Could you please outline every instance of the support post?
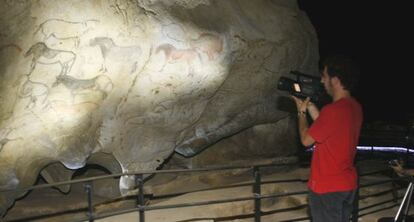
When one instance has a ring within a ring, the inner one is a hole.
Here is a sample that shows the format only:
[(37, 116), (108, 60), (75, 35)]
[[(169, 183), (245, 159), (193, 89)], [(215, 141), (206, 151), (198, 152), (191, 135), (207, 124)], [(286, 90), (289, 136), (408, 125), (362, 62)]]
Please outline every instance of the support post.
[(254, 206), (255, 222), (260, 222), (261, 220), (261, 181), (260, 168), (256, 166), (254, 167), (253, 168), (253, 174), (255, 181), (254, 185), (253, 186), (253, 192), (255, 197), (254, 202)]
[(94, 215), (92, 201), (92, 195), (93, 193), (92, 186), (91, 182), (88, 182), (84, 184), (85, 191), (87, 194), (88, 211), (87, 214), (89, 221), (90, 222), (94, 222)]
[(144, 205), (144, 195), (143, 186), (144, 188), (143, 174), (140, 174), (136, 175), (136, 185), (138, 189), (138, 194), (137, 201), (138, 205), (137, 206), (139, 209), (139, 222), (145, 222), (145, 210), (143, 209)]

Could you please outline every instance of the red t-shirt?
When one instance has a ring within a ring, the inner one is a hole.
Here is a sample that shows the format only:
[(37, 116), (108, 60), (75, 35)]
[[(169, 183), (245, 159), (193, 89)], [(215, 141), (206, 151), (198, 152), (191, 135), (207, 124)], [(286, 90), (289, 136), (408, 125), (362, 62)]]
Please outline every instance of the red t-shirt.
[(308, 133), (315, 141), (315, 149), (313, 153), (311, 165), (311, 174), (308, 182), (308, 186), (314, 193), (325, 193), (332, 192), (349, 191), (357, 188), (357, 173), (353, 162), (357, 150), (356, 148), (359, 138), (363, 115), (361, 106), (354, 98), (344, 98), (327, 105), (322, 108), (318, 117), (309, 128)]

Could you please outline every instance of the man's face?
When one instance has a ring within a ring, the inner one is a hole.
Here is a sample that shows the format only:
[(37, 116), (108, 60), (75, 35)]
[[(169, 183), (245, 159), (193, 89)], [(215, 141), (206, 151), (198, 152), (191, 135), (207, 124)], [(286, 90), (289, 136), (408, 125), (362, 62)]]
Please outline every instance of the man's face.
[(328, 74), (327, 67), (325, 66), (321, 74), (321, 84), (322, 82), (324, 86), (326, 91), (328, 94), (328, 95), (332, 96), (332, 85), (331, 78)]

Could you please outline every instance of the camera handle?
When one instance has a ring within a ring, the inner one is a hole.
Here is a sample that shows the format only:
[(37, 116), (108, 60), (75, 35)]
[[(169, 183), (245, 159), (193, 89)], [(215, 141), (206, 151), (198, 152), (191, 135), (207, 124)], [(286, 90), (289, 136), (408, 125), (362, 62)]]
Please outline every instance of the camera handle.
[[(413, 193), (414, 186), (413, 182), (413, 178), (414, 177), (410, 176), (410, 182), (407, 188), (406, 192), (398, 210), (396, 215), (394, 219), (394, 222), (400, 221), (402, 222), (406, 222), (406, 218), (408, 214), (411, 203), (411, 201)], [(403, 208), (404, 210), (404, 212), (402, 216), (401, 215)], [(401, 220), (399, 220), (400, 218), (401, 216)]]

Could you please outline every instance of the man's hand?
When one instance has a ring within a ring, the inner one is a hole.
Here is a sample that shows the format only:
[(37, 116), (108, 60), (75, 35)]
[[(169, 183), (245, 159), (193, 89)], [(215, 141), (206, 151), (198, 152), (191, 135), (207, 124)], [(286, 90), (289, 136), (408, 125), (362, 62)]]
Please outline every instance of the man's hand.
[(406, 174), (401, 162), (399, 161), (395, 161), (393, 165), (390, 165), (391, 168), (400, 176), (405, 176)]
[(298, 112), (301, 113), (306, 113), (307, 109), (310, 99), (308, 96), (305, 100), (302, 100), (295, 96), (291, 96), (295, 102), (297, 107)]
[(303, 101), (295, 96), (291, 96), (294, 100), (296, 104), (298, 111), (298, 124), (300, 139), (302, 144), (307, 147), (308, 147), (316, 142), (315, 141), (308, 133), (308, 124), (306, 116), (306, 112), (310, 99), (309, 97), (307, 98)]

